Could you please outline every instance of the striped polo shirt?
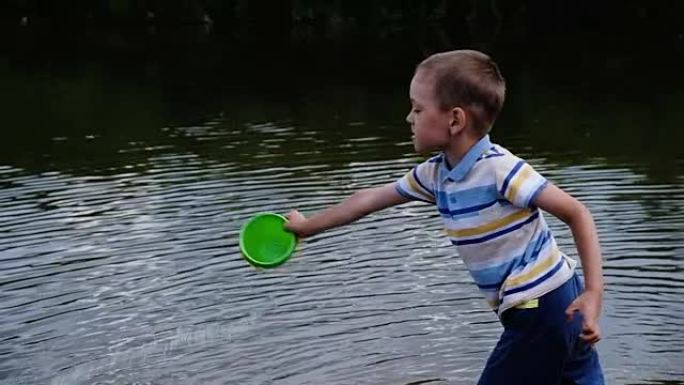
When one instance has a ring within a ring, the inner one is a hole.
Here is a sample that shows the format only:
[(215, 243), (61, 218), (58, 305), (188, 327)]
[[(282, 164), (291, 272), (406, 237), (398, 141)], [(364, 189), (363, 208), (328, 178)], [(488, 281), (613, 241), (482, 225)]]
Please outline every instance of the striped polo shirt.
[(456, 166), (450, 169), (443, 153), (433, 157), (415, 167), (396, 183), (397, 191), (406, 198), (435, 204), (444, 224), (447, 235), (458, 251), (478, 287), (491, 307), (500, 315), (505, 310), (541, 296), (565, 283), (574, 273), (576, 261), (563, 254), (559, 249), (540, 210), (533, 205), (534, 198), (545, 186), (547, 181), (527, 163), (504, 148), (490, 142), (489, 136), (485, 136), (471, 148)]

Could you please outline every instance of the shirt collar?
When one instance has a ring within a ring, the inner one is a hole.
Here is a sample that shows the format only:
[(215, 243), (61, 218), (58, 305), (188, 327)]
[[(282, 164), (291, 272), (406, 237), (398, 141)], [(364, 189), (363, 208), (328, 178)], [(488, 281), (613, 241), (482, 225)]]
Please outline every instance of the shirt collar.
[(445, 182), (447, 178), (456, 181), (460, 181), (465, 177), (479, 157), (484, 152), (492, 146), (489, 135), (484, 135), (477, 143), (473, 145), (458, 163), (458, 164), (449, 171), (447, 167), (446, 156), (447, 155), (443, 154), (444, 160), (441, 165), (442, 169), (442, 182)]

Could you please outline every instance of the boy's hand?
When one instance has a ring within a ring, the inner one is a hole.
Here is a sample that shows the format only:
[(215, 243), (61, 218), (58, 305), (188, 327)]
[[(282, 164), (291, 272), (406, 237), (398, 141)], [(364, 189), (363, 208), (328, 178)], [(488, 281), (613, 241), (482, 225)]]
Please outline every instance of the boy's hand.
[(593, 345), (599, 341), (601, 337), (600, 328), (598, 320), (601, 310), (602, 297), (601, 294), (595, 291), (585, 291), (571, 303), (565, 312), (567, 321), (571, 321), (575, 315), (575, 312), (579, 311), (583, 315), (582, 331), (580, 335), (581, 339)]
[(302, 237), (309, 235), (306, 231), (306, 225), (307, 221), (306, 217), (296, 210), (292, 210), (287, 216), (288, 222), (285, 223), (285, 229), (286, 229), (296, 234), (297, 236)]

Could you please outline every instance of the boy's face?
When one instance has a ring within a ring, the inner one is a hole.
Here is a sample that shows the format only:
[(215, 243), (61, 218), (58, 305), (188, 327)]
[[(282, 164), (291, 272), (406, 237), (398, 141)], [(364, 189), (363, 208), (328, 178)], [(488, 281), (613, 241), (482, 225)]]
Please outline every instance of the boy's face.
[(414, 76), (410, 85), (410, 97), (412, 108), (406, 118), (406, 120), (411, 126), (413, 144), (416, 152), (421, 153), (444, 149), (449, 142), (450, 137), (449, 132), (450, 123), (452, 119), (452, 112), (441, 110), (435, 96), (433, 77), (428, 73), (418, 70)]

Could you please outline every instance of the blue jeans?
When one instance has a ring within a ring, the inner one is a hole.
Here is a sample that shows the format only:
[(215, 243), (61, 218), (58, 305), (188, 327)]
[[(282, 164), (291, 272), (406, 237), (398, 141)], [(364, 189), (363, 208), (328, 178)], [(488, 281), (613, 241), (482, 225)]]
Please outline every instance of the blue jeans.
[(596, 349), (578, 338), (581, 331), (582, 317), (578, 312), (570, 323), (565, 318), (565, 310), (570, 304), (583, 290), (583, 284), (576, 274), (559, 288), (539, 297), (539, 307), (526, 309), (511, 308), (503, 312), (500, 319), (505, 329), (486, 364), (478, 385), (516, 385), (564, 385), (568, 384), (587, 385), (604, 385), (604, 380)]

